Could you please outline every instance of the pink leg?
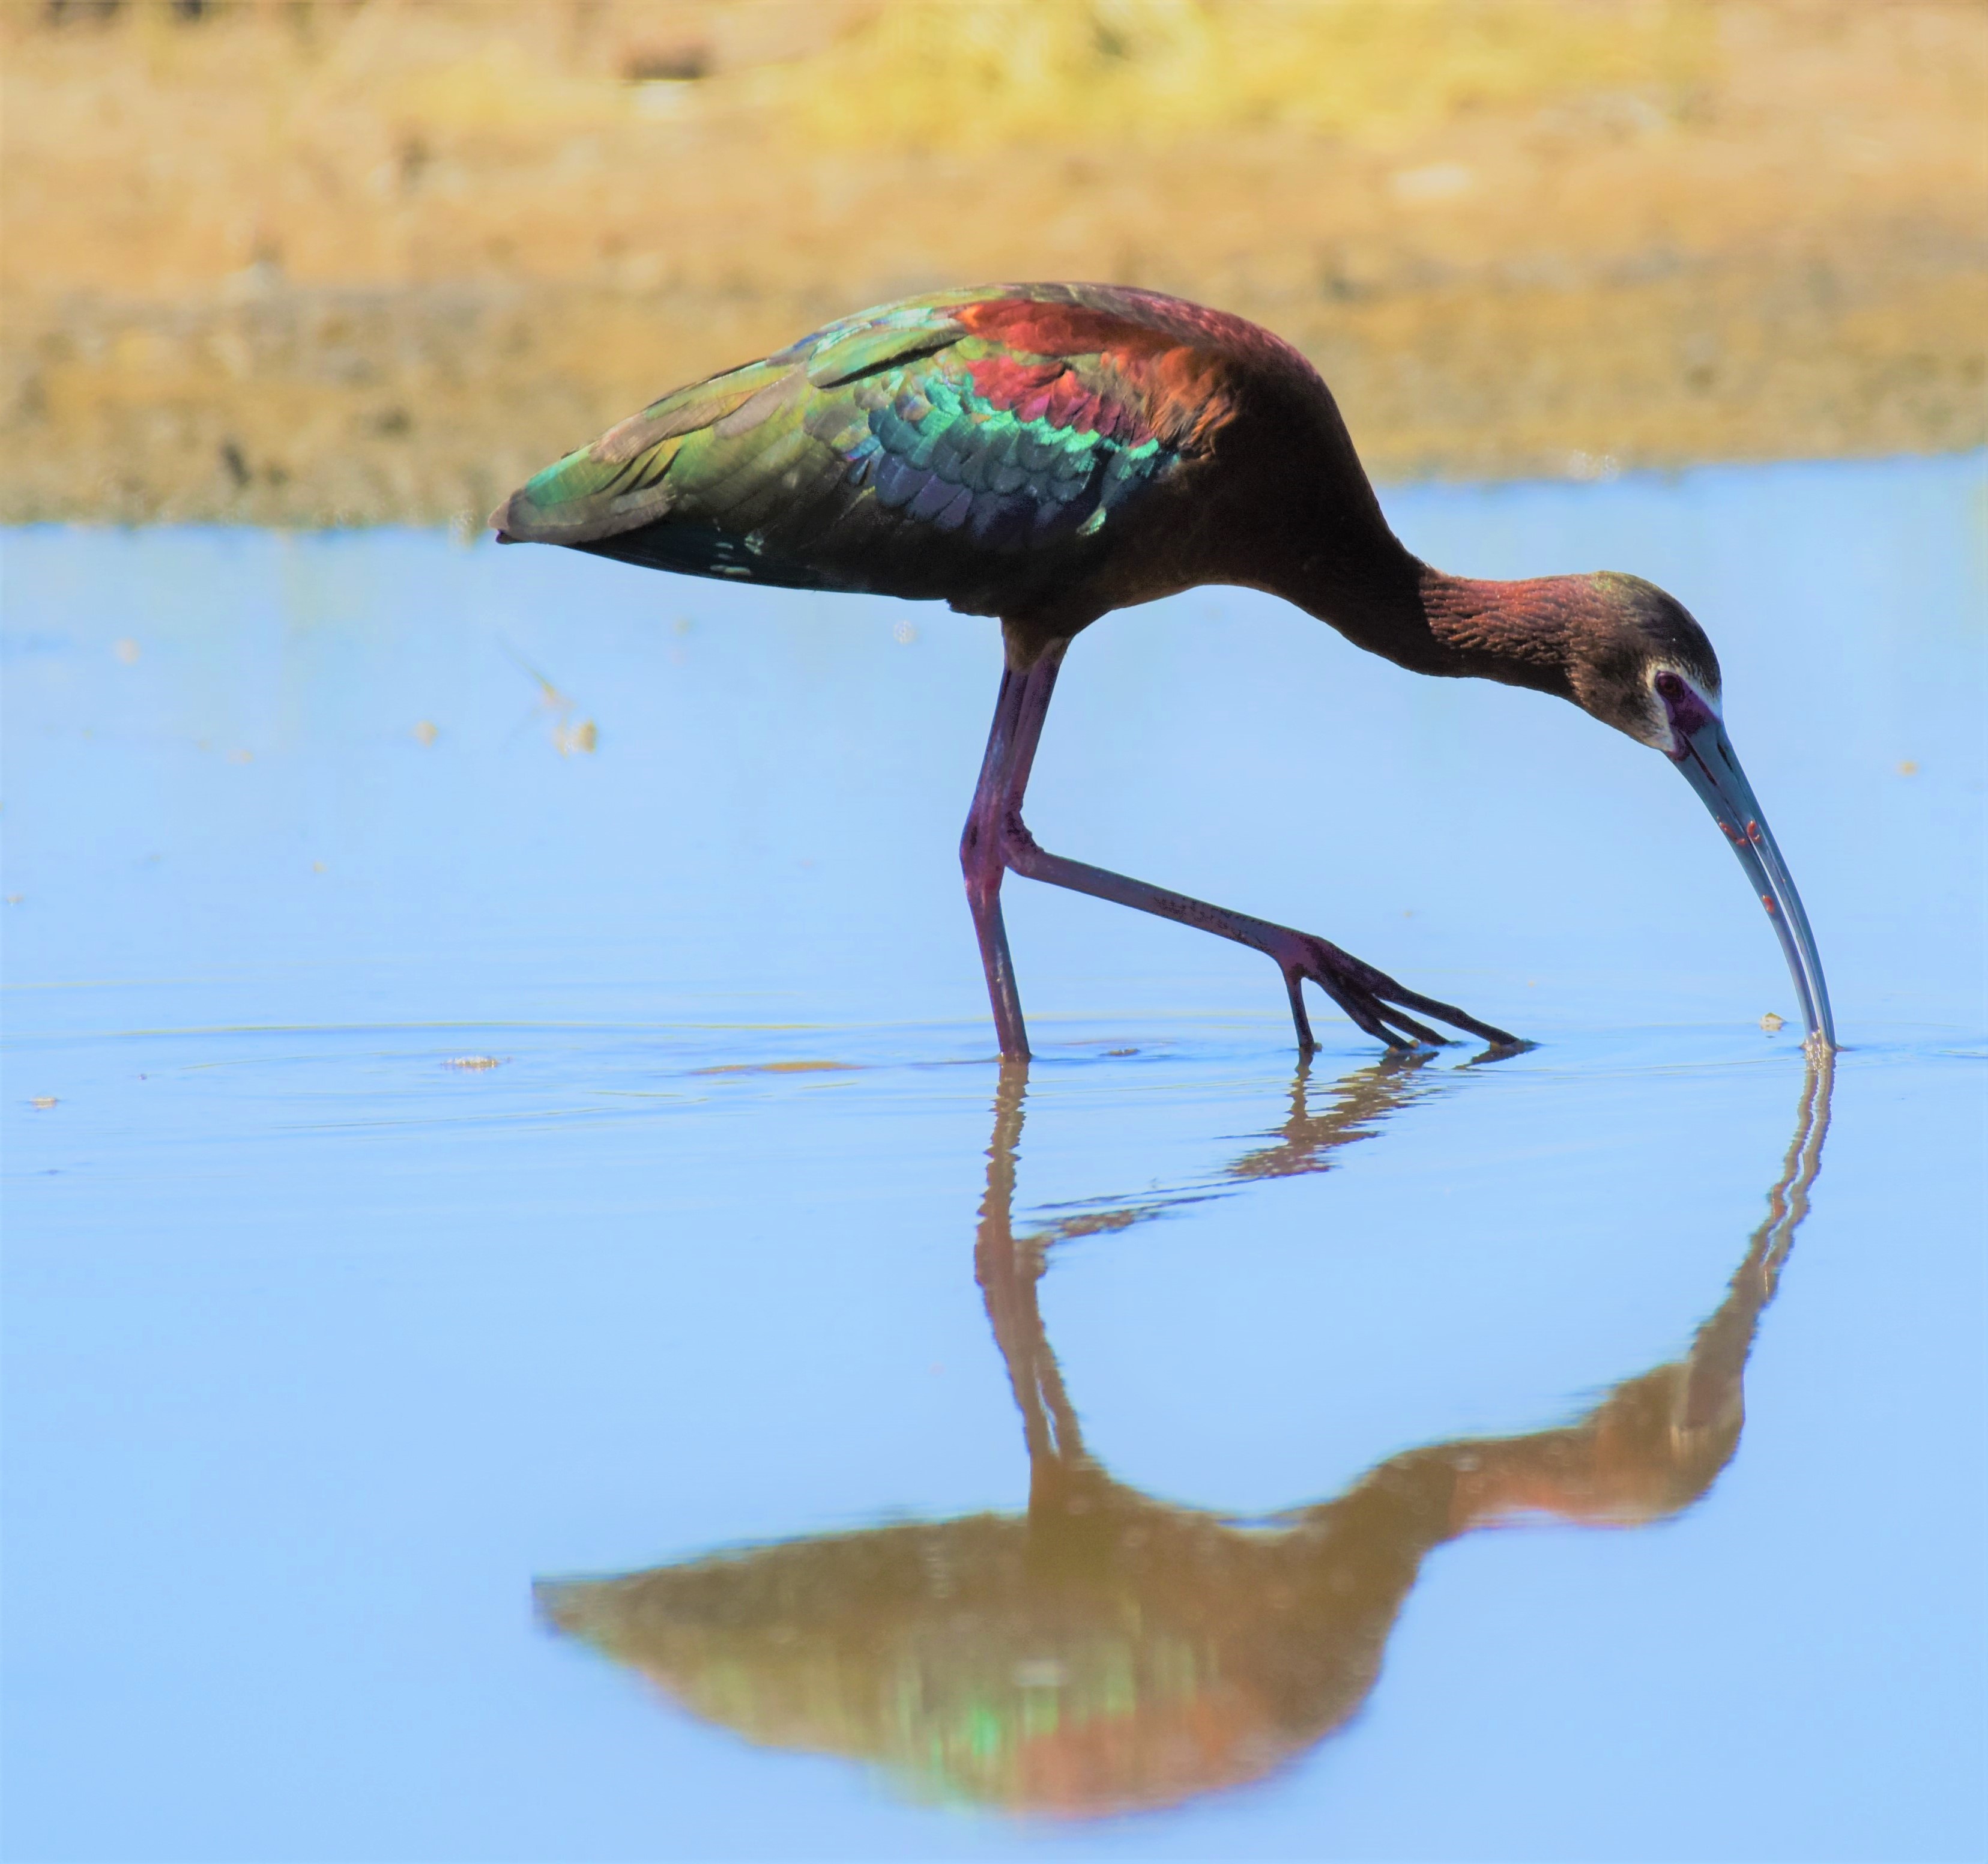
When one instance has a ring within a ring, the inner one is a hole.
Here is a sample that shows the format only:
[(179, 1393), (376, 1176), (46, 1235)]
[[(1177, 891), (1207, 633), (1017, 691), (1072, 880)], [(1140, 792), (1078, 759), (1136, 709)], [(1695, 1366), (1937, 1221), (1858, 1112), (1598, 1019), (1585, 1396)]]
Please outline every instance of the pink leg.
[(1040, 850), (1022, 820), (1022, 800), (1064, 648), (1059, 644), (1026, 672), (1005, 674), (979, 783), (962, 844), (962, 856), (1003, 1056), (1026, 1057), (1026, 1037), (998, 899), (1003, 869), (1175, 921), (1244, 944), (1271, 957), (1284, 979), (1300, 1051), (1310, 1054), (1316, 1047), (1301, 993), (1305, 979), (1316, 983), (1361, 1030), (1394, 1049), (1443, 1042), (1444, 1037), (1405, 1011), (1414, 1010), (1501, 1047), (1518, 1046), (1518, 1039), (1451, 1006), (1407, 990), (1391, 978), (1322, 939)]
[(1452, 1006), (1408, 990), (1390, 977), (1324, 939), (1042, 851), (1019, 822), (1006, 850), (1008, 864), (1022, 875), (1118, 903), (1222, 936), (1263, 952), (1276, 963), (1284, 979), (1300, 1049), (1307, 1054), (1317, 1048), (1302, 996), (1302, 983), (1308, 978), (1319, 986), (1359, 1027), (1391, 1048), (1412, 1047), (1418, 1042), (1440, 1045), (1446, 1040), (1405, 1011), (1412, 1009), (1500, 1047), (1517, 1046), (1518, 1039)]
[(1020, 830), (1019, 805), (1066, 644), (1060, 642), (1025, 671), (1005, 670), (982, 770), (961, 842), (960, 857), (982, 959), (1001, 1053), (1008, 1060), (1026, 1060), (1030, 1054), (1001, 908), (999, 894), (1008, 863), (1004, 853), (1015, 830)]

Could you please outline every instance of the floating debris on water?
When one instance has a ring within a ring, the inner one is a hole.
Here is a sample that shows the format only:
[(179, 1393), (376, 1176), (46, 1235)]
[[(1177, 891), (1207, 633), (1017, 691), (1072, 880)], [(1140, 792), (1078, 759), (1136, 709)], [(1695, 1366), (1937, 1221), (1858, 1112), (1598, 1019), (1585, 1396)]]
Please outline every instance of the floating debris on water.
[(1760, 1020), (1760, 1027), (1770, 1035), (1778, 1033), (1784, 1026), (1785, 1019), (1776, 1013), (1770, 1011), (1763, 1014)]
[(37, 1096), (32, 1098), (29, 1103), (32, 1107), (39, 1111), (53, 1108), (59, 1104), (57, 1098), (53, 1096)]
[(719, 1064), (691, 1071), (699, 1076), (755, 1073), (782, 1074), (831, 1071), (854, 1071), (859, 1065), (826, 1060), (800, 1060), (759, 1064)]
[(597, 749), (598, 731), (590, 718), (574, 722), (572, 716), (576, 703), (546, 675), (505, 642), (499, 642), (505, 653), (539, 688), (541, 708), (553, 714), (553, 743), (563, 757), (576, 752), (591, 753)]
[(578, 750), (591, 753), (600, 746), (600, 733), (590, 717), (573, 720), (574, 702), (506, 640), (499, 643), (513, 663), (539, 689), (539, 706), (553, 715), (553, 748), (566, 759)]
[(485, 1055), (468, 1055), (445, 1059), (442, 1064), (445, 1067), (463, 1071), (483, 1071), (494, 1069), (502, 1065), (506, 1059)]

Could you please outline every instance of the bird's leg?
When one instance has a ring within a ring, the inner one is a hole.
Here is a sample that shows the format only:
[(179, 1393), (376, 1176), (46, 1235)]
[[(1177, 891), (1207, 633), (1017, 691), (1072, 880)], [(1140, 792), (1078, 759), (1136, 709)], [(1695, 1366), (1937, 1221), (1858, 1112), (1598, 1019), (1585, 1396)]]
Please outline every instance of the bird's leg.
[(1324, 939), (1042, 851), (1017, 820), (1006, 841), (1007, 864), (1018, 874), (1161, 916), (1246, 945), (1273, 958), (1286, 981), (1300, 1049), (1307, 1054), (1316, 1047), (1300, 993), (1304, 979), (1315, 982), (1364, 1032), (1395, 1049), (1445, 1040), (1408, 1010), (1462, 1029), (1497, 1047), (1516, 1046), (1517, 1039), (1450, 1006), (1408, 990), (1390, 977)]
[(1303, 1000), (1302, 983), (1311, 979), (1366, 1033), (1395, 1049), (1445, 1040), (1417, 1017), (1428, 1017), (1501, 1047), (1516, 1046), (1518, 1039), (1451, 1006), (1421, 995), (1324, 939), (1042, 851), (1022, 820), (1023, 795), (1066, 644), (1057, 643), (1026, 669), (1005, 673), (979, 784), (962, 844), (962, 855), (1003, 1055), (1026, 1056), (1026, 1035), (998, 899), (1002, 870), (1121, 904), (1229, 939), (1263, 952), (1276, 963), (1286, 983), (1299, 1047), (1307, 1054), (1317, 1047)]
[(1063, 649), (1061, 643), (1053, 644), (1030, 667), (1005, 669), (979, 778), (961, 841), (960, 855), (1002, 1055), (1009, 1061), (1026, 1060), (1029, 1055), (1025, 1025), (999, 902), (1000, 889), (1006, 868), (1009, 820), (1019, 831), (1019, 803)]
[(1043, 851), (1021, 817), (1024, 793), (1067, 643), (1056, 643), (1026, 668), (1005, 672), (979, 781), (961, 845), (961, 854), (1002, 1054), (1011, 1058), (1027, 1056), (1026, 1036), (999, 901), (1003, 870), (1151, 913), (1244, 944), (1272, 958), (1285, 980), (1300, 1050), (1308, 1054), (1317, 1047), (1301, 994), (1304, 979), (1314, 981), (1367, 1033), (1395, 1049), (1445, 1040), (1418, 1016), (1449, 1024), (1499, 1047), (1517, 1046), (1517, 1038), (1452, 1006), (1421, 995), (1323, 939)]

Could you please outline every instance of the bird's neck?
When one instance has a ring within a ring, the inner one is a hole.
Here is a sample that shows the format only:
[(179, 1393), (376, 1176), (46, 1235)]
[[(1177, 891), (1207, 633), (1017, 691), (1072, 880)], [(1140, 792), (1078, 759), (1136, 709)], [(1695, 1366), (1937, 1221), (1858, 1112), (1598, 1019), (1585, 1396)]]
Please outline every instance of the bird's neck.
[(1560, 577), (1517, 581), (1480, 580), (1452, 576), (1426, 565), (1398, 544), (1398, 558), (1370, 559), (1354, 570), (1343, 560), (1314, 560), (1305, 566), (1299, 588), (1280, 590), (1359, 646), (1415, 672), (1436, 676), (1483, 678), (1570, 697), (1569, 645), (1585, 595), (1584, 578)]

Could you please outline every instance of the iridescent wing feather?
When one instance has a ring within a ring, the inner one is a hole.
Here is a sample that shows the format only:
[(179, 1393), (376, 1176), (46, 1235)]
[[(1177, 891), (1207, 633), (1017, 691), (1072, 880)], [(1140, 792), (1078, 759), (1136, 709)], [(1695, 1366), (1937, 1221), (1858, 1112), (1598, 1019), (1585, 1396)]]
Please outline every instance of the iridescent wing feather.
[(882, 308), (831, 325), (771, 357), (673, 393), (537, 475), (494, 516), (503, 539), (564, 544), (662, 569), (788, 587), (945, 597), (976, 612), (1003, 613), (1026, 589), (1046, 587), (1097, 554), (1116, 525), (1207, 451), (1229, 411), (1235, 336), (1275, 344), (1253, 326), (1149, 294), (1104, 288), (1044, 286), (948, 293)]

